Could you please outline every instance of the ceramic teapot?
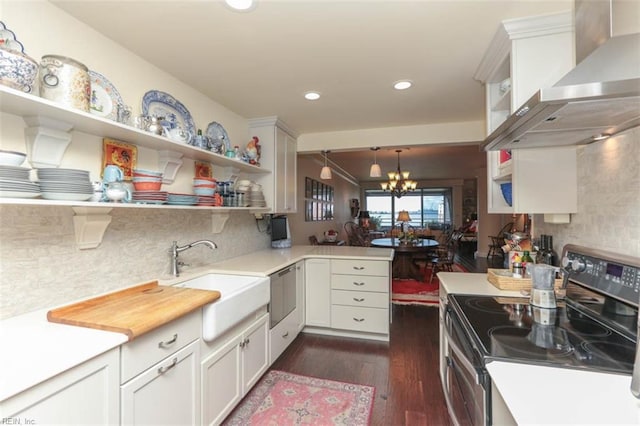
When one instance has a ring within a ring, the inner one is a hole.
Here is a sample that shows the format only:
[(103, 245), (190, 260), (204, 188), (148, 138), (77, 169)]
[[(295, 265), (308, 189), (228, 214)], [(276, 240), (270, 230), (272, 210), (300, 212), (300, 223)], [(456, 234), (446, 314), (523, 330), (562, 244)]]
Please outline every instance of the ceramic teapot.
[(164, 127), (162, 125), (163, 120), (164, 122), (164, 117), (160, 117), (150, 116), (152, 117), (148, 117), (148, 120), (146, 124), (146, 130), (152, 133), (159, 135), (163, 135), (165, 131)]
[(190, 144), (194, 136), (188, 130), (184, 129), (180, 126), (177, 126), (168, 130), (167, 131), (167, 136), (171, 139), (176, 141), (185, 143)]
[(131, 202), (131, 192), (128, 186), (124, 182), (120, 181), (115, 181), (117, 182), (112, 182), (106, 185), (104, 191), (104, 195), (105, 201), (120, 202)]

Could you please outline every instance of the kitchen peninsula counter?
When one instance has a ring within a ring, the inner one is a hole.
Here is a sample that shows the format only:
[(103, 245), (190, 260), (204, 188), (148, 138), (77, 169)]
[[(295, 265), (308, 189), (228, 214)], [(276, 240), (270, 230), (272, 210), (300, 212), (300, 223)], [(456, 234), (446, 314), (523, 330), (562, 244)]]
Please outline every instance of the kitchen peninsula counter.
[[(54, 323), (47, 321), (48, 308), (5, 319), (0, 322), (0, 336), (4, 349), (0, 353), (0, 401), (4, 400), (123, 344), (127, 342), (127, 334)], [(208, 273), (222, 273), (238, 275), (267, 276), (283, 268), (306, 258), (331, 258), (393, 261), (393, 250), (361, 247), (335, 246), (294, 246), (287, 249), (267, 249), (197, 268), (185, 268), (179, 278), (159, 274), (158, 281), (165, 285), (170, 285)]]
[(346, 259), (361, 260), (370, 260), (393, 261), (394, 249), (346, 246), (311, 246), (294, 246), (284, 249), (266, 249), (218, 262), (196, 269), (183, 268), (180, 278), (166, 277), (160, 283), (170, 285), (207, 273), (256, 276), (265, 277), (301, 260), (309, 258)]

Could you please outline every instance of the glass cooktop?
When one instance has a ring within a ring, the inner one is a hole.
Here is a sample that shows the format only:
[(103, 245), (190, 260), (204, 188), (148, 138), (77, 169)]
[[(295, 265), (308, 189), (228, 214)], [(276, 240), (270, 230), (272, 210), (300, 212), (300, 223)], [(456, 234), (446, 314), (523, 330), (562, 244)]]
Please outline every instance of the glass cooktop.
[(522, 298), (463, 295), (449, 295), (450, 306), (461, 319), (466, 329), (471, 331), (485, 360), (500, 360), (551, 365), (560, 367), (579, 368), (628, 374), (632, 374), (636, 342), (582, 313), (573, 306), (559, 302), (556, 309), (538, 308), (530, 305), (528, 299)]

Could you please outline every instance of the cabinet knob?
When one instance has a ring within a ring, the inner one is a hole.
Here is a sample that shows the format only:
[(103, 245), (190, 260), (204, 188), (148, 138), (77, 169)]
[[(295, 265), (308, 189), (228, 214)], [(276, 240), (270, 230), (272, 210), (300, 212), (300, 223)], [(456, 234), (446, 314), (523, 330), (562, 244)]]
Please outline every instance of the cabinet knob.
[(362, 322), (366, 319), (362, 318), (355, 318), (354, 316), (353, 320), (357, 322)]
[(353, 269), (356, 270), (360, 271), (365, 269), (365, 267), (359, 266), (353, 266)]
[(366, 284), (363, 282), (353, 282), (353, 284), (357, 286), (362, 286)]
[(354, 296), (353, 300), (357, 302), (362, 302), (366, 299), (362, 298), (355, 298)]

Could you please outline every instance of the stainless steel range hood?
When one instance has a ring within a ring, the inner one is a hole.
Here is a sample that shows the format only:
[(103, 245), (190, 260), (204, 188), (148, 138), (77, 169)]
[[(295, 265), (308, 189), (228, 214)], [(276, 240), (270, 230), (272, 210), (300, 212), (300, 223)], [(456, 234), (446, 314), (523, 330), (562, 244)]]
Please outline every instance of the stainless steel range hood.
[(612, 37), (590, 54), (553, 87), (540, 90), (485, 139), (481, 147), (486, 150), (551, 147), (586, 144), (640, 125), (640, 33)]

